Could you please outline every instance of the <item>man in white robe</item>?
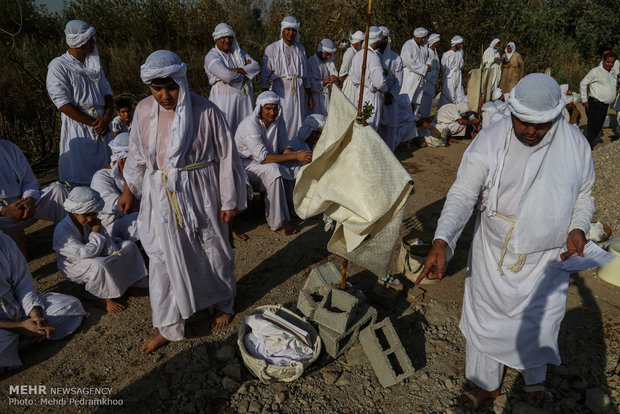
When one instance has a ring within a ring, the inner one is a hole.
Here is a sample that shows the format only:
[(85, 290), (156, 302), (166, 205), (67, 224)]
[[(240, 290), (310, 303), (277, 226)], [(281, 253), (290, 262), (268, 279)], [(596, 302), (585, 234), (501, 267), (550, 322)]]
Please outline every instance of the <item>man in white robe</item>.
[(110, 130), (110, 124), (113, 117), (113, 101), (111, 89), (100, 63), (94, 36), (96, 30), (85, 22), (78, 20), (73, 20), (68, 22), (65, 28), (66, 41), (70, 49), (65, 54), (52, 60), (49, 65), (46, 82), (48, 93), (53, 103), (61, 112), (61, 125), (59, 171), (59, 181), (68, 182), (72, 186), (89, 185), (94, 173), (109, 164), (108, 142), (113, 136)]
[(38, 219), (42, 219), (56, 223), (65, 217), (66, 213), (63, 207), (63, 203), (69, 192), (63, 184), (53, 184), (41, 190), (38, 182), (26, 158), (20, 149), (14, 144), (6, 140), (0, 140), (0, 229), (13, 237)]
[(432, 102), (436, 94), (436, 87), (438, 82), (440, 69), (441, 65), (437, 50), (440, 39), (440, 34), (432, 33), (428, 39), (428, 52), (427, 63), (429, 68), (426, 73), (424, 83), (422, 87), (422, 94), (419, 111), (419, 116), (422, 118), (429, 118), (431, 115)]
[(384, 98), (384, 108), (383, 115), (380, 121), (380, 135), (393, 152), (399, 144), (398, 133), (398, 120), (399, 110), (397, 98), (398, 98), (403, 80), (403, 65), (401, 57), (391, 49), (390, 31), (385, 27), (381, 25), (382, 39), (382, 43), (380, 49), (382, 53), (382, 62), (384, 66), (388, 71), (386, 78), (387, 88)]
[(404, 67), (403, 82), (401, 89), (402, 94), (407, 94), (413, 107), (414, 114), (418, 116), (419, 106), (422, 96), (422, 89), (425, 76), (427, 71), (431, 69), (427, 62), (428, 56), (428, 50), (426, 46), (426, 37), (428, 34), (428, 30), (422, 27), (414, 29), (413, 38), (406, 41), (401, 48), (401, 56)]
[(342, 89), (343, 93), (351, 102), (355, 103), (355, 88), (349, 78), (349, 74), (353, 58), (357, 51), (361, 50), (365, 35), (362, 31), (356, 31), (351, 37), (350, 42), (350, 46), (343, 55), (342, 63), (339, 72), (340, 81), (342, 82)]
[[(285, 154), (295, 151), (313, 151), (322, 133), (326, 120), (325, 116), (318, 114), (312, 114), (307, 116), (297, 134), (289, 143), (289, 147), (282, 152)], [(287, 163), (293, 171), (295, 179), (296, 178), (300, 169), (304, 164), (298, 161), (294, 161)]]
[(467, 98), (465, 94), (462, 82), (462, 70), (464, 65), (463, 50), (463, 37), (456, 35), (451, 40), (451, 48), (442, 55), (441, 62), (443, 75), (442, 82), (442, 93), (439, 104), (440, 107), (448, 103), (457, 103), (465, 101)]
[(132, 207), (132, 211), (126, 214), (121, 211), (118, 205), (118, 201), (124, 190), (126, 184), (123, 175), (124, 167), (129, 150), (129, 133), (124, 132), (116, 136), (115, 138), (109, 145), (112, 151), (111, 160), (113, 164), (96, 172), (92, 179), (90, 187), (99, 193), (105, 203), (98, 216), (107, 232), (113, 237), (117, 237), (123, 240), (130, 240), (137, 241), (139, 238), (137, 226), (137, 221), (139, 210), (139, 203), (136, 202)]
[(335, 44), (329, 39), (322, 39), (317, 48), (317, 52), (309, 58), (307, 62), (308, 74), (308, 80), (313, 98), (314, 106), (311, 113), (320, 114), (327, 117), (332, 84), (339, 82), (338, 74), (333, 59), (336, 48)]
[(185, 320), (199, 310), (213, 306), (216, 312), (212, 327), (218, 328), (226, 325), (232, 320), (235, 294), (234, 257), (228, 238), (228, 224), (238, 211), (246, 208), (247, 194), (243, 169), (233, 141), (221, 111), (209, 100), (190, 93), (186, 75), (187, 66), (174, 52), (159, 50), (150, 55), (140, 69), (142, 81), (148, 85), (152, 95), (140, 101), (136, 107), (130, 137), (130, 148), (123, 174), (128, 185), (119, 200), (120, 211), (128, 212), (134, 197), (140, 198), (140, 212), (138, 218), (138, 227), (141, 243), (149, 257), (149, 289), (154, 325), (159, 333), (142, 344), (141, 353), (149, 353), (170, 341), (178, 341), (184, 338)]
[(291, 197), (295, 179), (294, 172), (290, 167), (293, 160), (305, 164), (310, 163), (313, 154), (308, 150), (291, 151), (288, 138), (280, 115), (281, 109), (279, 96), (272, 91), (265, 91), (258, 96), (253, 114), (242, 121), (235, 134), (235, 142), (250, 181), (253, 187), (260, 192), (265, 192), (265, 211), (267, 223), (271, 229), (288, 235), (298, 232), (290, 223), (290, 216), (288, 204), (292, 201)]
[[(365, 120), (373, 129), (378, 130), (380, 120), (383, 112), (384, 94), (387, 90), (387, 83), (383, 65), (379, 48), (382, 41), (382, 32), (377, 26), (371, 26), (369, 32), (369, 36), (364, 86), (362, 104), (362, 108), (367, 105), (372, 106), (370, 117)], [(363, 48), (357, 52), (353, 60), (349, 76), (356, 89), (355, 94), (356, 97), (352, 104), (358, 107), (361, 82), (362, 66), (364, 52)]]
[(294, 16), (286, 16), (281, 23), (281, 39), (267, 46), (264, 53), (261, 80), (263, 91), (270, 90), (276, 93), (281, 98), (282, 116), (288, 138), (292, 140), (308, 112), (313, 110), (314, 104), (309, 82), (306, 56), (304, 47), (299, 43), (299, 33), (300, 23)]
[(481, 69), (490, 69), (491, 73), (490, 76), (492, 87), (491, 85), (491, 90), (496, 89), (499, 85), (501, 77), (501, 57), (499, 51), (498, 52), (500, 40), (501, 39), (495, 38), (490, 44), (488, 48), (483, 52), (482, 62)]
[(417, 283), (426, 277), (439, 278), (445, 276), (446, 260), (452, 257), (456, 243), (473, 209), (477, 209), (475, 231), (468, 262), (460, 327), (466, 339), (466, 377), (475, 384), (475, 388), (461, 396), (460, 403), (466, 409), (472, 409), (480, 403), (499, 397), (505, 365), (518, 370), (524, 376), (526, 401), (533, 404), (539, 403), (545, 395), (544, 382), (548, 364), (560, 365), (557, 337), (565, 311), (569, 273), (552, 265), (575, 254), (582, 256), (594, 208), (594, 201), (591, 193), (595, 178), (593, 164), (588, 142), (578, 129), (568, 124), (561, 115), (565, 100), (557, 82), (547, 75), (535, 73), (523, 78), (510, 93), (509, 104), (512, 118), (499, 121), (482, 130), (463, 155), (456, 180), (449, 192), (439, 221), (432, 247)]
[(73, 333), (80, 325), (83, 319), (87, 315), (78, 299), (72, 296), (51, 292), (37, 294), (34, 286), (34, 282), (26, 260), (19, 250), (16, 244), (0, 230), (0, 375), (7, 369), (17, 368), (22, 365), (18, 352), (18, 348), (20, 336), (28, 336), (37, 341), (48, 340), (59, 340)]
[(260, 65), (239, 46), (235, 33), (227, 23), (221, 23), (216, 26), (212, 35), (216, 45), (205, 55), (204, 66), (211, 88), (209, 98), (224, 114), (230, 130), (234, 132), (241, 121), (252, 113), (253, 105), (253, 92), (252, 80), (260, 71)]
[(491, 97), (491, 101), (487, 102), (481, 107), (482, 115), (481, 124), (482, 128), (488, 127), (492, 123), (505, 118), (510, 118), (510, 111), (500, 88), (495, 88), (492, 93)]
[[(146, 270), (144, 261), (138, 248), (134, 242), (111, 237), (102, 225), (96, 214), (103, 208), (104, 202), (96, 191), (88, 187), (75, 187), (63, 204), (69, 214), (55, 227), (53, 238), (53, 248), (58, 254), (57, 266), (61, 274), (73, 282), (85, 285), (85, 289), (97, 298), (97, 305), (112, 313), (121, 311), (125, 307), (117, 300), (132, 287), (141, 288), (146, 286)], [(138, 293), (138, 291), (130, 291), (129, 293)]]

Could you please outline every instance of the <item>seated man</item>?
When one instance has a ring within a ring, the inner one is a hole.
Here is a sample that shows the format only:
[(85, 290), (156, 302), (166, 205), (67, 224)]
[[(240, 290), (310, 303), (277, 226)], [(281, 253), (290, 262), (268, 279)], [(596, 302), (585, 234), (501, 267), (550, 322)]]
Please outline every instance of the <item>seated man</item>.
[(22, 365), (18, 352), (18, 343), (21, 335), (28, 336), (39, 342), (46, 339), (53, 340), (59, 340), (74, 332), (80, 325), (86, 313), (78, 299), (67, 295), (51, 292), (37, 294), (34, 287), (34, 282), (25, 259), (14, 242), (0, 230), (0, 308), (0, 375), (7, 369), (17, 368)]
[[(125, 307), (114, 299), (120, 297), (133, 285), (138, 288), (146, 286), (146, 270), (144, 261), (135, 243), (111, 238), (97, 217), (97, 213), (104, 206), (104, 202), (97, 192), (88, 187), (77, 187), (72, 190), (63, 205), (69, 214), (56, 226), (53, 237), (53, 248), (58, 254), (58, 270), (71, 281), (85, 285), (86, 290), (97, 298), (97, 305), (111, 312), (119, 312)], [(128, 293), (138, 293), (134, 290)]]
[(38, 219), (42, 219), (56, 223), (62, 219), (66, 214), (62, 205), (69, 192), (62, 184), (54, 184), (40, 191), (39, 184), (26, 158), (20, 149), (14, 144), (5, 140), (0, 140), (0, 229), (12, 237), (14, 237)]
[(308, 150), (291, 151), (284, 152), (288, 147), (288, 136), (280, 114), (280, 98), (274, 92), (266, 91), (258, 96), (253, 114), (242, 121), (235, 134), (235, 142), (250, 181), (253, 186), (257, 191), (266, 192), (265, 206), (267, 222), (271, 229), (288, 235), (298, 232), (290, 223), (290, 217), (287, 202), (291, 196), (294, 183), (294, 172), (284, 164), (294, 160), (304, 164), (311, 162), (312, 158), (312, 152)]
[(120, 211), (118, 204), (119, 198), (124, 190), (126, 184), (123, 175), (124, 166), (129, 150), (129, 133), (123, 132), (116, 136), (116, 138), (108, 144), (112, 151), (111, 160), (111, 165), (96, 172), (91, 182), (91, 188), (99, 193), (105, 203), (102, 210), (99, 212), (98, 217), (106, 230), (112, 237), (117, 237), (124, 240), (131, 240), (135, 241), (139, 239), (137, 229), (138, 203), (134, 203), (130, 213), (126, 214)]
[[(468, 133), (472, 134), (472, 139), (475, 135), (474, 128), (479, 125), (480, 121), (473, 113), (469, 112), (467, 102), (461, 102), (457, 104), (446, 104), (440, 107), (435, 118), (435, 122), (431, 123), (430, 128), (428, 124), (424, 122), (422, 126), (427, 130), (421, 129), (420, 132), (424, 137), (427, 144), (431, 146), (445, 146), (451, 137)], [(429, 132), (429, 128), (433, 133)], [(436, 137), (438, 133), (440, 137)]]
[(499, 87), (492, 91), (491, 101), (484, 103), (481, 107), (481, 126), (484, 128), (497, 121), (510, 116), (508, 105), (506, 102), (505, 96)]

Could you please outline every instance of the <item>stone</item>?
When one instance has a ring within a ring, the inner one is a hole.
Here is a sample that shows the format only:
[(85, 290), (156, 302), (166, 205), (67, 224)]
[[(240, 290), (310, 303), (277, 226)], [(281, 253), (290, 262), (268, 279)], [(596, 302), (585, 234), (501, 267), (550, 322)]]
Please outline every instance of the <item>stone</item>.
[(551, 371), (552, 375), (558, 376), (560, 377), (564, 377), (568, 376), (569, 372), (569, 368), (563, 365), (559, 365), (561, 366), (551, 366)]
[(159, 395), (162, 400), (168, 400), (170, 397), (170, 392), (166, 386), (164, 386), (159, 389)]
[(425, 315), (426, 321), (431, 325), (443, 325), (446, 323), (447, 315), (447, 310), (446, 306), (441, 303), (435, 301), (428, 304)]
[(220, 347), (216, 353), (216, 358), (221, 361), (225, 361), (229, 360), (233, 358), (235, 354), (235, 348), (230, 345), (222, 345), (224, 346)]
[(196, 409), (194, 404), (192, 400), (184, 405), (181, 411), (184, 413), (192, 414), (196, 413)]
[(345, 356), (347, 360), (348, 365), (353, 366), (361, 365), (365, 365), (369, 363), (368, 359), (361, 344), (358, 342), (350, 348), (345, 352)]
[(407, 301), (412, 302), (418, 302), (423, 300), (423, 297), (426, 291), (418, 286), (413, 286), (415, 287), (410, 288), (407, 293)]
[(275, 394), (274, 399), (278, 404), (281, 404), (286, 398), (286, 394), (283, 392), (279, 392)]
[(448, 390), (452, 389), (453, 385), (454, 387), (452, 380), (449, 378), (447, 378), (444, 382), (444, 384)]
[(223, 378), (221, 383), (223, 388), (227, 391), (229, 392), (233, 392), (237, 390), (240, 384), (236, 381), (233, 379), (229, 377), (224, 377), (226, 378)]
[(523, 401), (516, 403), (512, 408), (512, 414), (544, 414), (547, 413), (543, 410), (539, 408), (533, 406)]
[(335, 383), (335, 385), (340, 386), (346, 386), (351, 384), (352, 382), (352, 374), (346, 371), (344, 372), (343, 372)]
[(262, 409), (261, 404), (254, 400), (253, 400), (249, 403), (248, 407), (248, 411), (249, 413), (258, 412)]
[(228, 364), (224, 367), (223, 372), (226, 376), (230, 377), (237, 381), (241, 381), (241, 364), (238, 362), (233, 362)]
[(586, 391), (585, 404), (587, 408), (591, 410), (595, 414), (604, 413), (611, 405), (611, 399), (602, 389), (598, 388), (591, 388)]
[(340, 374), (334, 371), (325, 371), (321, 373), (324, 379), (327, 384), (334, 384), (335, 382), (338, 378)]

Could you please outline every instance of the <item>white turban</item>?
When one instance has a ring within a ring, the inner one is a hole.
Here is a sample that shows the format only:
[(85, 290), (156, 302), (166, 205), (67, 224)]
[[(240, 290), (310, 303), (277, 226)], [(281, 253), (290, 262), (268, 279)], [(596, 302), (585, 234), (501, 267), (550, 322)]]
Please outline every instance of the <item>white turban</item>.
[(451, 46), (455, 46), (456, 45), (461, 44), (463, 43), (463, 39), (461, 36), (457, 35), (451, 39)]
[(388, 28), (384, 26), (380, 26), (379, 28), (383, 37), (388, 37), (390, 36), (390, 32)]
[(284, 29), (289, 28), (295, 29), (297, 32), (296, 38), (295, 39), (295, 43), (299, 43), (299, 35), (300, 23), (295, 17), (291, 16), (287, 16), (282, 20), (281, 25), (281, 29), (280, 36), (282, 37)]
[(260, 119), (260, 113), (263, 106), (270, 104), (277, 104), (279, 111), (278, 116), (282, 115), (281, 114), (280, 98), (275, 92), (269, 91), (265, 91), (258, 95), (256, 100), (256, 104), (253, 112), (256, 117)]
[(361, 31), (357, 30), (351, 37), (351, 41), (352, 45), (354, 43), (363, 42), (365, 38), (365, 34)]
[(111, 157), (111, 161), (115, 162), (128, 156), (129, 148), (129, 133), (125, 132), (122, 132), (115, 137), (108, 145), (112, 151)]
[(510, 112), (521, 121), (536, 124), (549, 122), (554, 120), (559, 115), (566, 104), (565, 96), (557, 82), (550, 76), (540, 73), (533, 73), (522, 78), (516, 86), (511, 90), (508, 104)]
[[(510, 59), (513, 54), (516, 50), (516, 46), (514, 42), (509, 42), (507, 45), (506, 49), (505, 47), (505, 52), (507, 56), (508, 59)], [(509, 45), (511, 48), (511, 52), (509, 53), (507, 49), (508, 47)]]
[(66, 41), (67, 45), (71, 48), (78, 48), (84, 45), (95, 33), (95, 29), (87, 23), (81, 20), (70, 20), (66, 25), (64, 30), (66, 37)]
[(380, 42), (382, 39), (381, 30), (376, 26), (371, 26), (369, 30), (369, 37), (368, 44), (371, 45)]
[[(171, 138), (171, 145), (168, 150), (167, 159), (173, 167), (178, 168), (184, 157), (192, 140), (189, 136), (192, 132), (193, 126), (191, 98), (190, 97), (188, 83), (186, 75), (187, 67), (180, 57), (173, 52), (166, 50), (157, 50), (150, 55), (141, 67), (141, 79), (146, 84), (150, 84), (154, 79), (171, 77), (173, 81), (179, 85), (179, 94), (175, 113), (170, 132)], [(150, 126), (151, 130), (156, 130), (158, 126), (158, 105), (155, 101), (150, 117), (151, 121)]]
[(430, 35), (428, 39), (428, 45), (431, 46), (437, 42), (441, 41), (440, 40), (440, 35), (436, 33), (434, 33)]
[[(232, 28), (232, 27), (225, 23), (219, 23), (215, 28), (212, 34), (214, 41), (224, 37), (233, 37), (232, 45), (229, 53), (231, 54), (234, 60), (238, 67), (242, 67), (246, 64), (244, 59), (241, 53), (241, 50), (236, 37), (236, 34)], [(219, 50), (216, 45), (216, 49)]]
[(336, 51), (336, 47), (333, 41), (327, 38), (322, 40), (321, 41), (317, 47), (317, 51), (319, 52), (323, 52), (332, 54)]
[(318, 130), (323, 128), (325, 124), (326, 120), (325, 116), (321, 114), (311, 114), (305, 118), (299, 130), (297, 135), (300, 140), (305, 141), (310, 137), (311, 133)]
[(467, 102), (465, 101), (461, 101), (463, 102), (459, 102), (456, 104), (458, 109), (459, 114), (462, 116), (469, 112), (469, 106)]
[(492, 92), (491, 96), (491, 100), (494, 101), (498, 100), (500, 99), (502, 95), (502, 91), (501, 88), (495, 88)]
[(101, 211), (104, 205), (104, 201), (98, 192), (88, 187), (77, 187), (72, 189), (63, 204), (64, 209), (68, 212), (76, 214), (84, 214)]
[(428, 32), (428, 30), (423, 27), (419, 27), (414, 30), (414, 37), (422, 38), (427, 36)]
[(494, 48), (500, 41), (500, 39), (499, 38), (495, 38), (490, 44), (490, 48)]

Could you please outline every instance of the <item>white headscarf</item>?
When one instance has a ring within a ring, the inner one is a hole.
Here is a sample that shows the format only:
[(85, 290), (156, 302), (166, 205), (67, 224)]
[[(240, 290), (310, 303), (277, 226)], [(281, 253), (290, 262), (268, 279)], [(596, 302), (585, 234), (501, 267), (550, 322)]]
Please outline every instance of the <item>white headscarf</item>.
[(351, 44), (361, 42), (363, 42), (365, 38), (365, 34), (361, 31), (357, 30), (352, 36), (351, 34)]
[[(332, 54), (336, 51), (336, 47), (333, 41), (329, 39), (325, 39), (321, 40), (317, 47), (317, 51), (319, 52), (323, 52)], [(333, 55), (332, 58), (330, 59), (333, 59)]]
[[(171, 139), (171, 145), (168, 151), (167, 159), (174, 168), (184, 167), (181, 163), (191, 143), (191, 137), (193, 122), (192, 108), (187, 79), (186, 75), (187, 67), (177, 54), (167, 50), (159, 50), (152, 53), (141, 67), (141, 79), (146, 84), (150, 84), (154, 79), (171, 77), (179, 86), (179, 95), (170, 133)], [(155, 102), (151, 113), (149, 126), (151, 131), (156, 131), (158, 127), (159, 104)], [(169, 182), (175, 181), (176, 177), (170, 177)], [(156, 145), (150, 146), (155, 152)]]
[(379, 28), (381, 31), (381, 36), (384, 37), (388, 37), (388, 42), (383, 53), (383, 59), (382, 59), (385, 64), (389, 66), (389, 62), (391, 53), (390, 54), (391, 49), (391, 45), (390, 32), (388, 28), (384, 26), (380, 26)]
[[(505, 47), (505, 52), (508, 59), (510, 59), (513, 54), (516, 50), (516, 46), (514, 42), (509, 42), (507, 45), (506, 49)], [(507, 50), (508, 46), (510, 46), (512, 51), (509, 53)]]
[(428, 32), (428, 30), (423, 27), (419, 27), (415, 29), (413, 33), (414, 35), (414, 37), (422, 38), (427, 36)]
[(511, 90), (508, 104), (510, 112), (521, 121), (536, 124), (549, 122), (554, 120), (559, 115), (566, 104), (565, 96), (556, 81), (550, 76), (540, 73), (533, 73), (522, 78), (516, 86)]
[(98, 192), (88, 187), (75, 187), (70, 192), (63, 204), (64, 209), (68, 212), (76, 214), (84, 214), (101, 211), (105, 203)]
[(323, 128), (325, 124), (326, 120), (325, 116), (321, 114), (311, 114), (305, 118), (299, 130), (297, 135), (299, 139), (305, 142), (310, 136), (312, 132), (316, 131)]
[(378, 26), (371, 26), (369, 30), (369, 37), (368, 44), (371, 45), (380, 42), (382, 39), (382, 33)]
[[(245, 62), (243, 56), (242, 56), (240, 47), (236, 38), (236, 34), (232, 28), (232, 27), (225, 23), (219, 23), (215, 28), (212, 34), (214, 41), (224, 37), (233, 37), (232, 46), (230, 52), (234, 60), (238, 67), (242, 67), (245, 66)], [(225, 53), (219, 50), (216, 45), (216, 50), (221, 53)]]
[(451, 40), (451, 47), (455, 46), (456, 45), (461, 44), (463, 43), (463, 39), (461, 36), (457, 35), (455, 35)]
[(129, 148), (129, 133), (123, 132), (116, 136), (113, 140), (109, 142), (108, 146), (112, 149), (111, 162), (115, 162), (128, 156)]
[(280, 36), (282, 37), (284, 29), (288, 28), (292, 28), (296, 30), (297, 34), (295, 39), (295, 43), (299, 43), (300, 39), (299, 35), (300, 23), (295, 17), (291, 16), (287, 16), (282, 20), (281, 25), (281, 29)]
[[(84, 45), (90, 38), (94, 37), (95, 29), (87, 23), (81, 20), (72, 20), (67, 23), (64, 31), (66, 36), (66, 43), (71, 48), (78, 48)], [(79, 64), (73, 60), (67, 60), (63, 63), (67, 65), (72, 72), (84, 75), (94, 81), (98, 81), (100, 77), (101, 67), (97, 48), (95, 47), (93, 52), (85, 57), (84, 65)]]
[(440, 40), (440, 34), (434, 33), (430, 35), (428, 39), (428, 45), (431, 46), (437, 42), (441, 41)]
[(491, 98), (492, 101), (496, 101), (500, 99), (502, 95), (502, 91), (501, 88), (496, 88), (492, 91)]
[(490, 44), (490, 48), (493, 49), (494, 49), (495, 45), (497, 45), (500, 41), (500, 39), (499, 38), (495, 38)]
[(278, 118), (281, 114), (280, 98), (275, 92), (269, 91), (263, 91), (257, 98), (255, 107), (253, 113), (260, 121), (261, 117), (261, 110), (263, 106), (270, 104), (278, 104)]

